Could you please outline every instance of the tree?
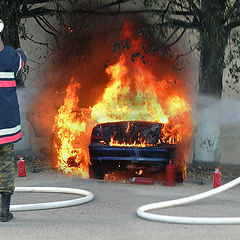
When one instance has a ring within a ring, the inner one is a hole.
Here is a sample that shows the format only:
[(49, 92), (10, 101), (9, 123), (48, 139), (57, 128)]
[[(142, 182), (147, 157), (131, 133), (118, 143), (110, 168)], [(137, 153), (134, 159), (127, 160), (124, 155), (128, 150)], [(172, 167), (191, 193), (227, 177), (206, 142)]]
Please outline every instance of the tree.
[[(61, 34), (61, 30), (63, 27), (67, 30), (67, 23), (65, 23), (64, 18), (68, 17), (71, 14), (63, 7), (62, 3), (65, 2), (72, 4), (78, 1), (74, 0), (65, 0), (61, 1), (57, 0), (10, 0), (12, 1), (4, 0), (0, 0), (0, 10), (1, 18), (4, 23), (4, 30), (1, 35), (3, 40), (4, 44), (12, 46), (16, 48), (20, 47), (20, 38), (25, 40), (27, 39), (37, 44), (43, 45), (51, 50), (49, 42), (42, 42), (36, 41), (32, 35), (26, 33), (25, 22), (20, 21), (26, 19), (31, 18), (35, 19), (38, 26), (54, 38), (56, 42), (56, 45), (58, 45), (58, 39)], [(23, 77), (21, 73), (17, 77), (17, 84), (23, 85)], [(55, 18), (55, 26), (48, 20), (52, 17)], [(25, 72), (28, 72), (28, 68), (24, 68)], [(57, 24), (58, 28), (55, 28)]]
[[(42, 3), (53, 2), (50, 0), (13, 0), (9, 1), (5, 0), (1, 0), (0, 3), (0, 10), (1, 18), (4, 23), (4, 30), (1, 37), (2, 37), (3, 41), (6, 45), (10, 45), (16, 48), (20, 48), (20, 37), (25, 39), (27, 38), (33, 41), (35, 41), (26, 35), (25, 30), (24, 24), (20, 24), (22, 19), (28, 17), (34, 17), (41, 25), (41, 22), (37, 19), (40, 18), (45, 14), (51, 14), (56, 10), (41, 7), (37, 7), (33, 8), (33, 6), (37, 4)], [(23, 85), (23, 75), (18, 73), (16, 80), (18, 85)], [(25, 65), (24, 70), (28, 71)], [(43, 42), (38, 44), (44, 44)]]
[(22, 18), (29, 17), (37, 17), (44, 14), (49, 13), (53, 11), (46, 8), (40, 7), (33, 8), (34, 5), (37, 4), (41, 3), (52, 2), (51, 0), (14, 0), (8, 1), (4, 0), (0, 2), (0, 10), (1, 18), (3, 21), (5, 25), (5, 29), (2, 35), (2, 37), (5, 43), (14, 47), (15, 48), (20, 47), (19, 36), (19, 32), (24, 31), (23, 26), (21, 26), (20, 22)]
[[(184, 29), (181, 31), (191, 28), (196, 29), (199, 34), (200, 63), (199, 68), (199, 93), (201, 96), (214, 97), (215, 101), (216, 112), (214, 114), (219, 114), (218, 109), (218, 101), (221, 97), (223, 87), (222, 83), (223, 71), (225, 67), (225, 51), (229, 41), (233, 29), (240, 25), (240, 19), (239, 15), (240, 7), (240, 1), (219, 1), (221, 0), (209, 1), (206, 0), (198, 1), (187, 0), (189, 1), (168, 1), (168, 5), (162, 13), (162, 24), (178, 27)], [(203, 162), (210, 164), (218, 164), (220, 156), (219, 143), (220, 130), (218, 122), (210, 118), (209, 106), (205, 106), (204, 102), (200, 101), (198, 104), (200, 114), (204, 116), (198, 124), (194, 138), (195, 138), (195, 155), (194, 162), (199, 163)], [(235, 74), (237, 73), (230, 67), (231, 72)], [(171, 12), (169, 16), (167, 16), (167, 12)], [(177, 18), (174, 16), (180, 16), (181, 18)]]

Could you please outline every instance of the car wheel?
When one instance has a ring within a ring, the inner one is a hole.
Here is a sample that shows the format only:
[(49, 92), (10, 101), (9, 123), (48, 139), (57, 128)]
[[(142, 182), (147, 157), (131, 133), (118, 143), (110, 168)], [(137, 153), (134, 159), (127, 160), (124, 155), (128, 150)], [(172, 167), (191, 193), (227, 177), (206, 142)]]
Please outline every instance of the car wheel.
[(94, 179), (104, 179), (104, 174), (103, 170), (98, 169), (96, 166), (89, 166), (89, 178)]

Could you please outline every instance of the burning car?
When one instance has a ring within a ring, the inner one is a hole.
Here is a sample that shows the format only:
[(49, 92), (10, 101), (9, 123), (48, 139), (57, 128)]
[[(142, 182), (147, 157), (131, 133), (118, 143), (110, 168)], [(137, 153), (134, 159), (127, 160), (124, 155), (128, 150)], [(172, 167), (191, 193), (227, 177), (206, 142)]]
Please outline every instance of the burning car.
[[(143, 170), (147, 168), (157, 172), (163, 170), (170, 159), (175, 158), (176, 173), (184, 173), (193, 126), (191, 115), (191, 108), (183, 76), (178, 72), (173, 71), (172, 65), (165, 61), (151, 56), (145, 64), (141, 61), (128, 61), (133, 54), (129, 51), (120, 56), (117, 62), (109, 65), (105, 70), (106, 83), (97, 83), (99, 79), (85, 80), (85, 74), (81, 77), (72, 77), (66, 89), (66, 93), (63, 102), (56, 115), (53, 130), (53, 144), (55, 153), (53, 157), (52, 166), (66, 174), (78, 176), (82, 178), (95, 178), (106, 179), (107, 173), (111, 173), (122, 168)], [(92, 89), (88, 93), (84, 87), (84, 81), (90, 85), (94, 82), (93, 86), (87, 86)]]
[[(93, 128), (89, 147), (89, 151), (91, 164), (89, 167), (89, 174), (91, 178), (103, 179), (105, 174), (112, 171), (124, 168), (129, 168), (142, 169), (147, 168), (153, 171), (164, 171), (167, 164), (168, 164), (169, 160), (175, 157), (176, 145), (178, 143), (179, 139), (177, 132), (173, 133), (173, 127), (169, 125), (160, 123), (143, 121), (121, 121), (117, 122), (111, 122), (98, 124)], [(171, 134), (166, 134), (167, 132), (171, 132)]]

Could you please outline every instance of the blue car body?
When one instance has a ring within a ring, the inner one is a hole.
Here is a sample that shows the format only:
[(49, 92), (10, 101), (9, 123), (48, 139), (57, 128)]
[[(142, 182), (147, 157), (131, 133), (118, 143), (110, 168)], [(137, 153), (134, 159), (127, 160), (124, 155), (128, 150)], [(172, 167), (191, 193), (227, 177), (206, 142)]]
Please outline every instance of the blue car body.
[(169, 160), (174, 158), (176, 150), (176, 144), (167, 144), (161, 141), (161, 136), (162, 132), (161, 132), (163, 124), (151, 122), (139, 121), (123, 121), (121, 122), (103, 123), (95, 126), (92, 131), (91, 142), (89, 146), (89, 151), (91, 164), (89, 169), (90, 177), (103, 179), (105, 173), (123, 168), (133, 167), (137, 168), (149, 168), (158, 172), (161, 168), (165, 168), (169, 161)]

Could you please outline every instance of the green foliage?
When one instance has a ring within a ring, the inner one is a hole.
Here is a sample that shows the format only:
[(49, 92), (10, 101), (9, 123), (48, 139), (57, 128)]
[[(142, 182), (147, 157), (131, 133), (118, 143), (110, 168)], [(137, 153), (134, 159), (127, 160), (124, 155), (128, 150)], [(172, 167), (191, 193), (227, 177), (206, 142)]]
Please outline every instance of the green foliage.
[(137, 51), (133, 54), (132, 55), (131, 59), (133, 63), (135, 60), (135, 58), (139, 58), (139, 60), (141, 60), (145, 65), (144, 55), (138, 51), (136, 50)]
[(121, 40), (120, 40), (116, 42), (115, 41), (112, 45), (112, 50), (115, 55), (118, 53), (120, 55), (121, 55), (121, 51), (125, 49), (129, 49), (131, 46), (131, 39), (129, 38)]
[(0, 3), (0, 8), (4, 6), (4, 5), (8, 5), (8, 2), (10, 1), (6, 0), (1, 0)]

